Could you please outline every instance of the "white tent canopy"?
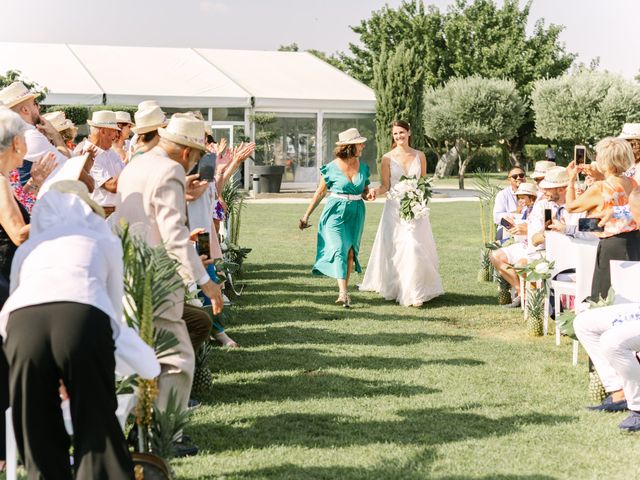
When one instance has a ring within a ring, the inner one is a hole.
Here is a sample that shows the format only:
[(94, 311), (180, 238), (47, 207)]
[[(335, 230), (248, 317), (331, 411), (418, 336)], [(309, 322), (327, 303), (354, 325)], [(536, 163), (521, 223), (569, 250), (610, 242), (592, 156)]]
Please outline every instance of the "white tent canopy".
[(201, 49), (50, 44), (28, 44), (0, 42), (0, 75), (9, 70), (20, 70), (25, 78), (49, 89), (46, 104), (122, 104), (135, 105), (144, 99), (155, 98), (165, 107), (183, 108), (232, 107), (287, 110), (305, 109), (368, 113), (375, 112), (375, 95), (371, 89), (309, 53)]

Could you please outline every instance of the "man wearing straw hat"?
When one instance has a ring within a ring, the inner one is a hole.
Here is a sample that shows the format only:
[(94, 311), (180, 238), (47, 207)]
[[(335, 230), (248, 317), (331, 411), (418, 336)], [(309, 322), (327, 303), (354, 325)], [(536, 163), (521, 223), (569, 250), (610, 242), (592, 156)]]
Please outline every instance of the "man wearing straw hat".
[[(119, 178), (118, 191), (121, 196), (121, 203), (115, 217), (128, 222), (134, 231), (142, 231), (150, 245), (164, 244), (170, 254), (182, 264), (179, 273), (186, 284), (197, 283), (204, 294), (211, 298), (213, 313), (218, 315), (222, 310), (223, 304), (221, 288), (210, 279), (202, 260), (198, 255), (190, 238), (190, 233), (187, 223), (185, 193), (186, 173), (192, 168), (205, 152), (205, 131), (204, 122), (190, 115), (176, 114), (171, 119), (166, 128), (159, 128), (160, 143), (151, 150), (138, 156), (126, 166)], [(195, 355), (183, 316), (184, 292), (180, 289), (168, 298), (170, 306), (155, 321), (156, 327), (168, 330), (174, 334), (179, 342), (171, 356), (161, 359), (162, 372), (159, 378), (159, 389), (158, 406), (165, 409), (171, 389), (175, 390), (178, 395), (179, 404), (183, 409), (187, 408), (195, 364)]]

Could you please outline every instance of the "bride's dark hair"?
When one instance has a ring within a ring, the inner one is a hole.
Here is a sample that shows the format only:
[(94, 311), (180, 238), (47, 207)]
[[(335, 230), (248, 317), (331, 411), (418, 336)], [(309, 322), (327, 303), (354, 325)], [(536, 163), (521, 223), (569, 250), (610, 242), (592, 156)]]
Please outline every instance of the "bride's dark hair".
[[(399, 127), (404, 129), (408, 132), (410, 132), (410, 124), (407, 122), (403, 120), (397, 120), (393, 122), (391, 126), (391, 130), (393, 130), (393, 127)], [(391, 149), (396, 147), (396, 143), (393, 139), (393, 133), (392, 136), (392, 145)], [(408, 143), (411, 148), (411, 142), (411, 136), (409, 136), (408, 139)]]

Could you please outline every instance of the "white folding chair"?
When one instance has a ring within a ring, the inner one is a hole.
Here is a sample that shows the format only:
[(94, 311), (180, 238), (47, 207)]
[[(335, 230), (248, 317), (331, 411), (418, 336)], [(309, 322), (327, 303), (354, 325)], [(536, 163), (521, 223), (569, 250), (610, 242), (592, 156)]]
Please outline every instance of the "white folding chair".
[[(554, 266), (551, 276), (552, 279), (559, 273), (569, 269), (576, 269), (578, 261), (576, 251), (572, 243), (571, 238), (556, 232), (547, 232), (545, 242), (546, 256), (547, 260), (554, 262)], [(576, 296), (576, 282), (568, 278), (566, 279), (558, 279), (550, 281), (550, 286), (554, 291), (554, 307), (557, 316), (560, 311), (560, 299), (562, 295), (572, 296)], [(543, 330), (545, 336), (548, 333), (549, 311), (548, 307), (545, 311)], [(560, 332), (556, 322), (556, 345), (560, 345)]]

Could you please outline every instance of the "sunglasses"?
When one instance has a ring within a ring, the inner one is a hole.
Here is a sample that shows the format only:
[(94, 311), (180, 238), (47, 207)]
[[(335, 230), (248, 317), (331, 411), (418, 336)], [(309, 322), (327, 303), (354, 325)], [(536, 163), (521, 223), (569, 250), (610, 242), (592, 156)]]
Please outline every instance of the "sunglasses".
[(525, 177), (525, 173), (520, 173), (516, 174), (510, 175), (510, 178), (515, 179), (513, 180), (519, 179), (517, 178), (524, 179)]

